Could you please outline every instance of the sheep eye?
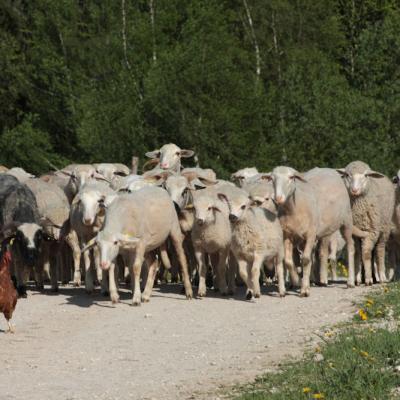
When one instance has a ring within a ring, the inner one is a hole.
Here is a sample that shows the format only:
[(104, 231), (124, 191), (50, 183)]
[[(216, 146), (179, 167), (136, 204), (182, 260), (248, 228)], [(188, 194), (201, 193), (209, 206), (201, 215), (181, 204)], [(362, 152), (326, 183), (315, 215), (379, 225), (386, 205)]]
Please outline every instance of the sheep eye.
[(118, 240), (115, 240), (114, 243), (114, 245), (118, 245)]
[(242, 205), (241, 208), (243, 211), (246, 207), (246, 205)]
[(210, 205), (208, 208), (208, 211), (211, 211), (212, 209), (212, 207)]
[(265, 201), (268, 201), (269, 199), (269, 197), (267, 197), (266, 196)]
[(177, 154), (175, 155), (180, 156), (180, 152), (179, 151), (175, 153)]

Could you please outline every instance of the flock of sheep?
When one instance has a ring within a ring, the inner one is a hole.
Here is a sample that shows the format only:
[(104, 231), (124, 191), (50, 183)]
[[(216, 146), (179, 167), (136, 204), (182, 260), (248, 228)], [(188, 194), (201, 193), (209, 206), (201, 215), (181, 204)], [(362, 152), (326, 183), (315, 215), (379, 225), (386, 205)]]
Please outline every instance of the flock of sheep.
[[(134, 306), (149, 301), (155, 281), (168, 270), (176, 280), (181, 277), (187, 298), (192, 298), (194, 277), (198, 276), (198, 297), (206, 296), (206, 272), (212, 270), (214, 288), (223, 295), (234, 294), (236, 281), (240, 278), (247, 287), (246, 298), (260, 297), (260, 272), (264, 269), (277, 282), (279, 295), (285, 296), (286, 286), (300, 287), (300, 296), (310, 296), (310, 280), (323, 285), (328, 284), (328, 260), (335, 262), (338, 253), (345, 247), (348, 265), (348, 287), (353, 287), (364, 279), (366, 285), (373, 284), (373, 276), (379, 283), (395, 277), (400, 239), (400, 209), (398, 176), (391, 181), (382, 174), (371, 170), (368, 165), (360, 161), (352, 162), (343, 169), (315, 168), (302, 174), (287, 166), (276, 167), (269, 173), (260, 173), (254, 168), (246, 168), (232, 174), (232, 182), (217, 179), (213, 170), (198, 168), (182, 168), (180, 159), (194, 156), (194, 151), (181, 149), (174, 144), (166, 144), (159, 149), (145, 154), (150, 160), (145, 167), (153, 167), (140, 175), (134, 174), (123, 164), (74, 164), (37, 178), (19, 168), (0, 168), (0, 229), (2, 242), (8, 245), (12, 255), (12, 273), (20, 296), (26, 296), (26, 283), (32, 275), (39, 290), (47, 274), (53, 290), (57, 291), (59, 281), (81, 285), (83, 271), (86, 291), (91, 293), (99, 281), (103, 294), (109, 294), (113, 304), (119, 301), (118, 281), (130, 277)], [(385, 264), (386, 248), (389, 256), (389, 276)]]

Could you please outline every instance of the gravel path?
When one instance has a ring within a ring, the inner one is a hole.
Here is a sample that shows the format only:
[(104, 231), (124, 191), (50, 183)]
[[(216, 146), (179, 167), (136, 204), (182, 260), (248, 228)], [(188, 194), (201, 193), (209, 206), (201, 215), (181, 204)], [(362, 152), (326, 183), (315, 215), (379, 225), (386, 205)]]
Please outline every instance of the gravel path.
[[(0, 332), (1, 354), (0, 394), (3, 399), (57, 400), (88, 399), (181, 399), (214, 398), (219, 387), (248, 381), (289, 355), (298, 356), (304, 350), (305, 342), (320, 327), (349, 319), (354, 311), (353, 302), (368, 289), (362, 288), (347, 290), (342, 283), (325, 288), (312, 288), (311, 297), (304, 300), (292, 291), (283, 299), (278, 298), (275, 292), (265, 294), (255, 302), (243, 301), (244, 292), (240, 292), (235, 298), (221, 298), (212, 293), (206, 299), (187, 301), (180, 293), (180, 287), (170, 285), (155, 289), (150, 303), (134, 308), (130, 306), (130, 294), (122, 290), (121, 303), (114, 307), (100, 295), (87, 296), (82, 289), (62, 288), (57, 295), (28, 292), (28, 299), (19, 300), (14, 319), (17, 332), (13, 335)], [(0, 327), (5, 328), (5, 320), (1, 318)]]

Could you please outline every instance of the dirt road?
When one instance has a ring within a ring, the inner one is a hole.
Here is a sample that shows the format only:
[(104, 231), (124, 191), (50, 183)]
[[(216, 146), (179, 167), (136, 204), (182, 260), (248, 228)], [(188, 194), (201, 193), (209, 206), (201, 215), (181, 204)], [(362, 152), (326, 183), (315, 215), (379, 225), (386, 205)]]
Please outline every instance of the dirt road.
[[(276, 292), (265, 294), (255, 302), (242, 301), (245, 293), (241, 292), (234, 298), (221, 298), (212, 293), (205, 299), (188, 301), (181, 295), (179, 287), (168, 285), (155, 290), (150, 303), (134, 308), (130, 306), (130, 295), (123, 291), (121, 303), (114, 307), (100, 295), (87, 296), (82, 289), (62, 288), (57, 295), (28, 292), (28, 299), (19, 300), (14, 320), (17, 332), (13, 335), (0, 332), (0, 388), (1, 398), (38, 400), (51, 399), (63, 400), (82, 399), (177, 399), (216, 398), (214, 394), (220, 386), (249, 381), (264, 370), (290, 355), (297, 356), (304, 350), (304, 343), (319, 327), (349, 319), (354, 311), (353, 301), (365, 292), (365, 287), (347, 291), (342, 283), (326, 288), (312, 288), (311, 298), (303, 299), (293, 292), (283, 299), (276, 297)], [(1, 329), (6, 327), (5, 320), (0, 318)]]

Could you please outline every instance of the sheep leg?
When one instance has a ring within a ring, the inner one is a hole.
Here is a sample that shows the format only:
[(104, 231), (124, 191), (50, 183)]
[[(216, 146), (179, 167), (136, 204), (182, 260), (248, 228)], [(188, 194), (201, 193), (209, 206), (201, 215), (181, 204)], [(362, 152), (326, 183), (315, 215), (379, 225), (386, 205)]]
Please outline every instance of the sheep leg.
[(206, 294), (206, 278), (207, 268), (205, 260), (205, 256), (204, 252), (200, 249), (199, 248), (195, 248), (195, 255), (199, 270), (199, 277), (198, 296), (203, 298)]
[(252, 286), (250, 277), (249, 272), (250, 266), (246, 260), (241, 259), (237, 259), (238, 264), (239, 274), (241, 278), (246, 285), (247, 287), (246, 293), (246, 297), (249, 301), (253, 296), (252, 291)]
[(108, 296), (109, 294), (109, 286), (108, 271), (102, 270), (101, 289), (101, 294), (104, 296)]
[(218, 287), (221, 294), (221, 295), (226, 296), (228, 292), (228, 289), (226, 279), (226, 269), (228, 258), (229, 252), (229, 248), (225, 248), (227, 249), (220, 250), (218, 257), (218, 264), (217, 268), (218, 268), (217, 274), (218, 278)]
[(365, 273), (365, 285), (368, 286), (373, 284), (372, 271), (372, 252), (374, 245), (373, 241), (368, 237), (362, 240), (362, 259), (364, 267)]
[(75, 231), (71, 231), (65, 238), (66, 242), (67, 242), (71, 249), (73, 254), (74, 274), (73, 282), (74, 286), (78, 286), (77, 287), (81, 285), (81, 272), (80, 268), (81, 252), (79, 245), (79, 243), (76, 232)]
[(385, 241), (383, 237), (381, 237), (378, 242), (376, 247), (378, 272), (377, 276), (379, 276), (380, 282), (381, 283), (386, 283), (387, 281), (386, 273), (385, 260)]
[(235, 292), (235, 277), (237, 270), (237, 263), (235, 258), (231, 251), (228, 260), (228, 295), (233, 295)]
[(140, 279), (142, 266), (144, 259), (144, 249), (142, 245), (139, 245), (136, 250), (136, 254), (131, 273), (133, 277), (134, 283), (133, 287), (133, 291), (132, 306), (141, 306), (141, 298)]
[(286, 293), (285, 283), (284, 272), (283, 259), (281, 255), (277, 255), (276, 266), (276, 273), (278, 280), (278, 288), (280, 297), (285, 297)]
[[(352, 227), (345, 226), (341, 230), (342, 235), (344, 238), (346, 243), (348, 263), (348, 271), (347, 288), (355, 288), (355, 246), (354, 241), (352, 235)], [(336, 259), (337, 249), (335, 245), (331, 252), (334, 251), (335, 261), (334, 267), (332, 263), (332, 275), (334, 270), (336, 277)]]
[[(53, 258), (52, 262), (50, 264), (50, 273), (51, 289), (54, 293), (58, 291), (58, 272), (60, 269), (61, 264), (62, 266), (62, 258), (60, 252), (58, 251)], [(59, 250), (59, 247), (56, 248)]]
[(250, 292), (248, 289), (247, 298), (254, 296), (255, 298), (259, 298), (261, 294), (259, 278), (260, 278), (260, 270), (264, 260), (262, 256), (258, 255), (255, 255), (254, 258), (249, 275), (251, 276), (250, 281), (251, 287)]
[(311, 260), (311, 255), (315, 241), (315, 234), (310, 234), (307, 238), (304, 250), (302, 259), (303, 269), (303, 275), (301, 288), (300, 293), (300, 297), (308, 297), (310, 294), (310, 275), (312, 263)]
[(158, 260), (156, 256), (153, 252), (149, 253), (145, 256), (146, 263), (148, 267), (148, 273), (146, 285), (143, 293), (141, 298), (142, 302), (149, 302), (153, 288), (156, 275), (158, 268)]
[(286, 267), (288, 269), (290, 277), (292, 287), (299, 287), (300, 285), (300, 281), (299, 276), (295, 267), (293, 259), (293, 245), (292, 241), (288, 238), (285, 238), (284, 242), (284, 246), (285, 256), (284, 258)]
[(84, 258), (85, 272), (85, 288), (87, 293), (89, 294), (93, 292), (94, 290), (94, 283), (91, 271), (91, 263), (90, 250), (88, 250), (83, 253)]
[(98, 246), (95, 246), (93, 249), (94, 265), (95, 263), (96, 277), (98, 282), (101, 282), (102, 276), (102, 270), (100, 266), (100, 252)]
[(183, 246), (183, 236), (181, 232), (178, 220), (176, 220), (176, 224), (175, 228), (171, 232), (171, 236), (172, 242), (176, 252), (181, 269), (181, 271), (187, 300), (193, 298), (193, 293), (189, 276), (187, 261), (184, 251)]
[(320, 285), (325, 286), (329, 285), (328, 284), (328, 260), (329, 244), (330, 238), (329, 236), (321, 239), (321, 241), (319, 249), (319, 262), (320, 266), (319, 279)]
[(361, 284), (362, 280), (362, 274), (361, 255), (362, 254), (361, 247), (361, 242), (358, 238), (355, 244), (355, 253), (354, 260), (356, 284), (358, 286)]
[(115, 304), (119, 302), (119, 296), (117, 287), (115, 279), (115, 263), (111, 263), (108, 272), (109, 288), (110, 298), (112, 302), (112, 304)]

